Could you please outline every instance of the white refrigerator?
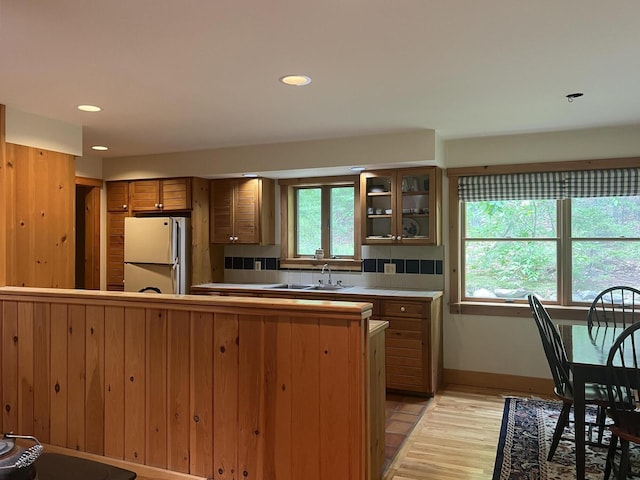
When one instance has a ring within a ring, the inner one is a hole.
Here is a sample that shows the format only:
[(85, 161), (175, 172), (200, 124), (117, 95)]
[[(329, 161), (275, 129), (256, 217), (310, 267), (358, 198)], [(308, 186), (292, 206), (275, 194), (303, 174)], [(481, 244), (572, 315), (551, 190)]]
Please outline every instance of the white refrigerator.
[(189, 219), (184, 217), (126, 217), (124, 231), (124, 290), (128, 292), (147, 292), (183, 294), (188, 293), (189, 264), (188, 259), (190, 254)]

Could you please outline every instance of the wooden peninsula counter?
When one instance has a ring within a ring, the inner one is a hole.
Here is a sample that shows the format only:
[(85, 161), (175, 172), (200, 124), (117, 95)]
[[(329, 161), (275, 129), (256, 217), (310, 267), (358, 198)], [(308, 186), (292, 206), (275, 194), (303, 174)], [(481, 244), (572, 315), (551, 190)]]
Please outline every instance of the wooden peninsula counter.
[(372, 310), (369, 303), (257, 298), (164, 295), (35, 288), (0, 287), (2, 431), (34, 435), (51, 451), (61, 451), (99, 460), (136, 471), (140, 477), (164, 479), (192, 478), (276, 480), (368, 479), (368, 347), (368, 325)]

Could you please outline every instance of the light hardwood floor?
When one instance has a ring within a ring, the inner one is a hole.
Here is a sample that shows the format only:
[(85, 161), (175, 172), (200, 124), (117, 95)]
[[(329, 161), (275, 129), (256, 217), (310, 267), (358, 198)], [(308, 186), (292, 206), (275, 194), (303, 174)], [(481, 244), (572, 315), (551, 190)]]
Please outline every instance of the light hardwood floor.
[(437, 394), (389, 467), (384, 476), (384, 480), (487, 480), (492, 478), (505, 397), (511, 395), (532, 396), (521, 392), (506, 392), (468, 387), (449, 386)]

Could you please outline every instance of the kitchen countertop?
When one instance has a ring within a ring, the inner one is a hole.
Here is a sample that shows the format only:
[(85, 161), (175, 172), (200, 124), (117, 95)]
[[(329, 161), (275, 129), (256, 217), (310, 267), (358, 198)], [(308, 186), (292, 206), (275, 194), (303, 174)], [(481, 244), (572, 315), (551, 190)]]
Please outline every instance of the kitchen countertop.
[(326, 298), (327, 295), (349, 296), (351, 295), (361, 297), (365, 296), (408, 299), (423, 300), (432, 300), (443, 295), (443, 291), (434, 291), (388, 288), (350, 286), (337, 290), (311, 290), (297, 289), (277, 288), (281, 283), (264, 284), (222, 283), (207, 283), (205, 284), (195, 285), (191, 287), (191, 293), (205, 293), (213, 291), (222, 291), (244, 293), (254, 292), (257, 293), (268, 293), (287, 292), (289, 295), (300, 294), (311, 297), (317, 295)]
[(369, 323), (369, 335), (372, 336), (384, 330), (389, 327), (389, 323), (388, 321), (378, 320), (371, 320), (370, 318)]

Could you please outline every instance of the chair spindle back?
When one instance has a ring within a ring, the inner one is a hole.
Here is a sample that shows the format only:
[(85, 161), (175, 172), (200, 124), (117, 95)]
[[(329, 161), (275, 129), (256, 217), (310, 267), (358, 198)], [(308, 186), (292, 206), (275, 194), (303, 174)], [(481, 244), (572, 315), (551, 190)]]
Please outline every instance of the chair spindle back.
[(528, 295), (528, 299), (532, 314), (538, 328), (545, 353), (553, 378), (556, 391), (557, 394), (563, 396), (572, 396), (571, 369), (567, 357), (563, 341), (556, 327), (553, 323), (547, 311), (538, 298), (534, 295)]
[(640, 320), (640, 291), (632, 287), (624, 286), (615, 286), (606, 289), (599, 293), (593, 301), (590, 307), (587, 319), (589, 330), (595, 327), (626, 327)]

